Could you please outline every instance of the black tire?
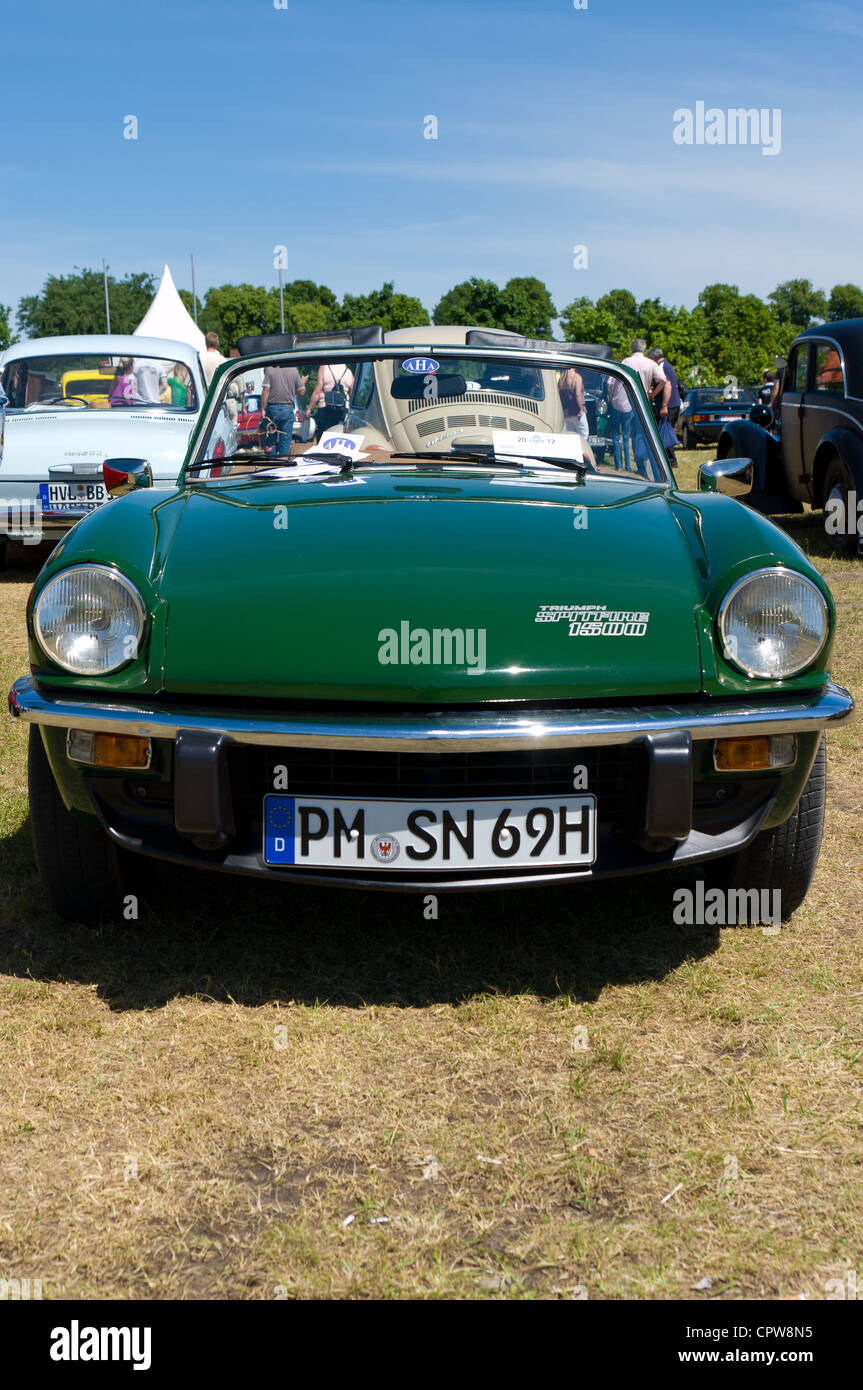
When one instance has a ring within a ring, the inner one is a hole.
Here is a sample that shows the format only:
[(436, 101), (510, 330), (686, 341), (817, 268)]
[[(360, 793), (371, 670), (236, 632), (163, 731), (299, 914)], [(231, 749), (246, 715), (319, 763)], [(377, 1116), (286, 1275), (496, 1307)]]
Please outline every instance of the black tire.
[(693, 437), (687, 424), (684, 424), (682, 428), (682, 446), (684, 450), (689, 450), (697, 447), (697, 443), (693, 441)]
[(831, 497), (840, 499), (842, 504), (841, 518), (845, 520), (845, 531), (836, 533), (827, 530), (827, 517), (825, 513), (825, 535), (828, 544), (837, 554), (857, 549), (856, 520), (856, 512), (854, 519), (855, 529), (848, 535), (848, 517), (849, 493), (856, 492), (856, 485), (850, 470), (839, 455), (834, 455), (826, 465), (822, 490), (822, 504), (824, 508)]
[(52, 908), (64, 919), (79, 922), (105, 920), (122, 921), (123, 887), (120, 860), (116, 848), (97, 822), (88, 823), (67, 810), (57, 789), (38, 727), (32, 724), (29, 732), (28, 781), (31, 829), (37, 867)]
[(6, 566), (8, 549), (8, 541), (4, 538), (0, 537), (0, 573), (4, 570)]
[(802, 903), (808, 891), (817, 864), (823, 831), (826, 797), (826, 741), (823, 737), (801, 797), (789, 819), (779, 826), (762, 832), (744, 849), (728, 859), (724, 887), (781, 891), (781, 920), (789, 918)]

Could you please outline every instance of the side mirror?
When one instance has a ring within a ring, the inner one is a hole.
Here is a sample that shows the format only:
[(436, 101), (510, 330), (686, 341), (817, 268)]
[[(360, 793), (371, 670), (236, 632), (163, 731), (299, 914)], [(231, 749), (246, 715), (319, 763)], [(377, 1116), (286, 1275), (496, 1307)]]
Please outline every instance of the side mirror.
[(757, 403), (750, 411), (748, 417), (750, 421), (766, 429), (770, 429), (774, 421), (774, 413), (771, 407), (762, 403)]
[(153, 486), (152, 468), (147, 460), (138, 458), (114, 458), (104, 460), (102, 467), (104, 483), (110, 497), (118, 497), (139, 488), (148, 488)]
[(706, 492), (718, 492), (734, 497), (746, 496), (753, 488), (753, 463), (751, 459), (739, 458), (725, 458), (700, 465), (698, 472), (698, 490)]

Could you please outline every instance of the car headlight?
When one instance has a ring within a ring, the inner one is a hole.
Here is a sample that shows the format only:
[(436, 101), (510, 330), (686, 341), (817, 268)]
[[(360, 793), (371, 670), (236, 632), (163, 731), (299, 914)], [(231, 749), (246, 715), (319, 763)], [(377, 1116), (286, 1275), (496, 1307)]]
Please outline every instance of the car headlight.
[(829, 610), (822, 593), (810, 580), (790, 570), (778, 567), (756, 572), (745, 577), (732, 587), (720, 607), (718, 623), (725, 658), (750, 676), (768, 679), (784, 679), (800, 672), (813, 663), (823, 648), (829, 632)]
[(101, 565), (81, 565), (71, 567), (55, 576), (40, 593), (34, 609), (34, 626), (39, 645), (52, 660), (69, 672), (82, 675), (103, 675), (118, 668), (136, 655), (144, 629), (146, 612), (144, 603), (136, 588), (118, 572)]

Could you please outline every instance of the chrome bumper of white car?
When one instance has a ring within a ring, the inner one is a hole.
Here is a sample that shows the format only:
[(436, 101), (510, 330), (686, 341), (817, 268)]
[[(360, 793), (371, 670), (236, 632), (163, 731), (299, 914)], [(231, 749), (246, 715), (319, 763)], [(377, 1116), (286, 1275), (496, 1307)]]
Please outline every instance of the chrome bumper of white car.
[(803, 733), (832, 728), (849, 718), (855, 707), (850, 692), (830, 680), (821, 690), (739, 698), (682, 699), (674, 704), (529, 710), (500, 708), (492, 704), (477, 712), (443, 707), (432, 712), (398, 709), (391, 713), (322, 712), (294, 716), (274, 713), (267, 708), (226, 710), (152, 702), (120, 703), (78, 697), (41, 686), (30, 676), (17, 679), (9, 694), (10, 712), (30, 723), (175, 740), (180, 731), (226, 737), (240, 744), (376, 750), (459, 752), (626, 744), (654, 734), (689, 732), (693, 740), (760, 734)]

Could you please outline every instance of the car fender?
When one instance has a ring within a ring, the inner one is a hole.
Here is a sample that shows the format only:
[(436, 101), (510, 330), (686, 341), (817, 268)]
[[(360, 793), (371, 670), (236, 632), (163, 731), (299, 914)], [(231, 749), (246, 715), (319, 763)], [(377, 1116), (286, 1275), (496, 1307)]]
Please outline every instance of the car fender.
[(824, 508), (823, 487), (824, 479), (830, 458), (835, 454), (839, 456), (851, 474), (858, 497), (863, 498), (863, 440), (851, 431), (840, 427), (830, 431), (819, 441), (812, 464), (813, 482), (813, 505)]
[(724, 426), (717, 444), (717, 459), (740, 457), (752, 459), (753, 465), (753, 485), (751, 493), (741, 500), (763, 514), (782, 514), (802, 511), (802, 504), (790, 495), (785, 478), (780, 442), (774, 434), (749, 420), (743, 420)]

